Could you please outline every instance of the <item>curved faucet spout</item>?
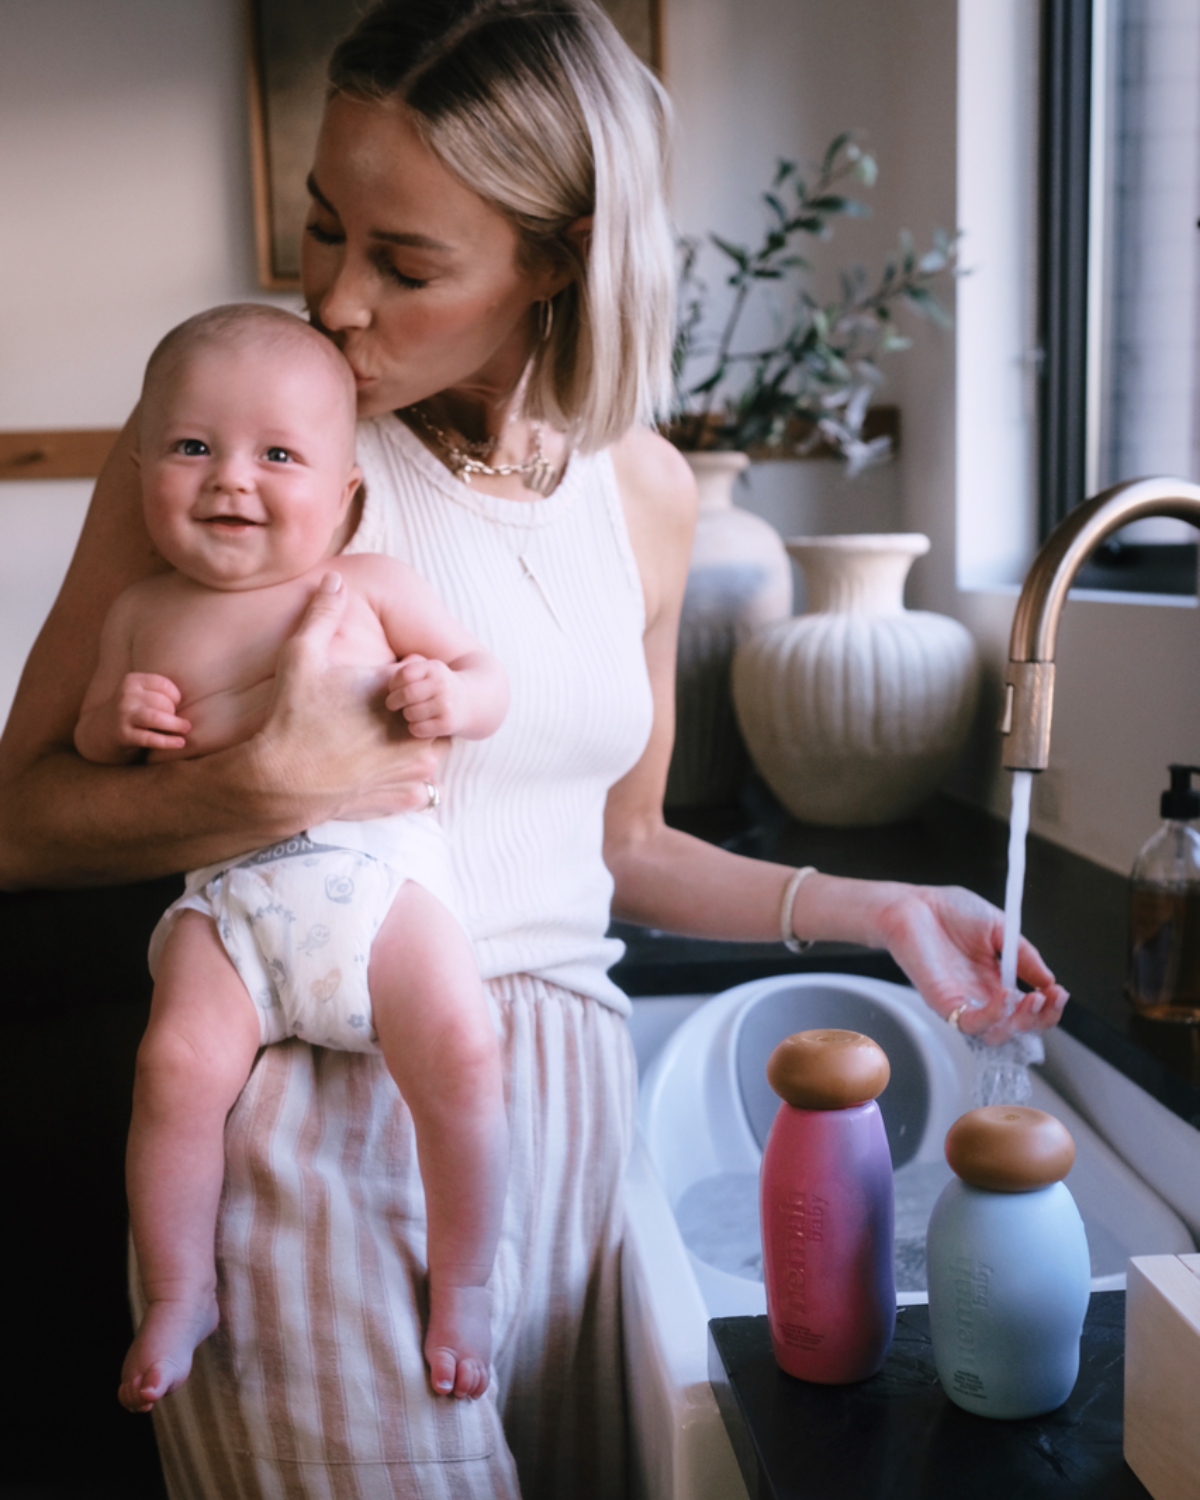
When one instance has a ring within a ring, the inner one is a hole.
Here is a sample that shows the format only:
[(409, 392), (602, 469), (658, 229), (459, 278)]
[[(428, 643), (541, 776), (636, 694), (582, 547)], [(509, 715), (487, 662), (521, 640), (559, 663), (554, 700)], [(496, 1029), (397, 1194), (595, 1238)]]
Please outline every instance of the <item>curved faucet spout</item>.
[(1098, 545), (1117, 530), (1135, 520), (1151, 516), (1170, 516), (1200, 527), (1200, 486), (1180, 479), (1157, 477), (1121, 482), (1074, 509), (1048, 537), (1033, 561), (1021, 592), (1012, 627), (1004, 709), (1000, 729), (1005, 738), (1001, 762), (1006, 769), (1040, 771), (1048, 766), (1054, 680), (1054, 658), (1059, 620), (1075, 576)]

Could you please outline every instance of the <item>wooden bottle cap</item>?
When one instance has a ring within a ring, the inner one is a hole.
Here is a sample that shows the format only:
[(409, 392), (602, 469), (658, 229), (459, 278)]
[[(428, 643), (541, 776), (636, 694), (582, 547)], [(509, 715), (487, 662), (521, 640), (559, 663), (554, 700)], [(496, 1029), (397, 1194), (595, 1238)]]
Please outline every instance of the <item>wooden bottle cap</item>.
[(788, 1104), (809, 1110), (836, 1110), (871, 1101), (885, 1089), (890, 1077), (890, 1064), (882, 1048), (872, 1039), (855, 1031), (822, 1028), (796, 1033), (784, 1039), (774, 1049), (767, 1063), (767, 1079), (772, 1089)]
[(1069, 1131), (1056, 1117), (1034, 1108), (1018, 1105), (991, 1105), (972, 1110), (959, 1118), (951, 1127), (945, 1141), (945, 1157), (955, 1173), (971, 1186), (1003, 1192), (1029, 1191), (1062, 1180), (1070, 1170), (1075, 1158), (1075, 1146)]

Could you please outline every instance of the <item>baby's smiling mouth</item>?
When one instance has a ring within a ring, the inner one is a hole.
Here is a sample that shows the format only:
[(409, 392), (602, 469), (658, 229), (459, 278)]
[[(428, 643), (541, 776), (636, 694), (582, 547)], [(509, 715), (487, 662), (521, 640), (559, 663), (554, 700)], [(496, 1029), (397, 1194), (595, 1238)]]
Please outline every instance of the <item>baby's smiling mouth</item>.
[(210, 526), (237, 530), (260, 526), (264, 524), (251, 518), (232, 514), (220, 514), (213, 516), (201, 518), (201, 524)]

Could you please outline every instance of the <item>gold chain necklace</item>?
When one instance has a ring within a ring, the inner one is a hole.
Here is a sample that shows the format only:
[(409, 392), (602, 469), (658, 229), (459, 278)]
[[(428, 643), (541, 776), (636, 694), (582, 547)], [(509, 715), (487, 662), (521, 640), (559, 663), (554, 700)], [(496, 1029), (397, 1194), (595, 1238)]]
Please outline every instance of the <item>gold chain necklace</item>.
[(463, 444), (457, 443), (416, 404), (404, 409), (417, 419), (442, 450), (454, 475), (468, 485), (475, 474), (493, 477), (519, 476), (527, 488), (543, 495), (548, 494), (553, 487), (556, 472), (544, 454), (542, 423), (532, 422), (534, 450), (530, 458), (520, 463), (489, 464), (486, 460), (496, 446), (498, 439), (494, 437), (480, 443), (464, 440)]

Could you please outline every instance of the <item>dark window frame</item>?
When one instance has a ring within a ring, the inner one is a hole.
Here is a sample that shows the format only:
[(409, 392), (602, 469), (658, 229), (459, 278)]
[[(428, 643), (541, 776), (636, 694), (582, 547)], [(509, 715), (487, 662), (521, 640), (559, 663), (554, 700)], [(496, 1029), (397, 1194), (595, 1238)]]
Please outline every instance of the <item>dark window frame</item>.
[[(1087, 498), (1090, 175), (1091, 158), (1093, 5), (1090, 0), (1042, 0), (1041, 67), (1041, 170), (1039, 198), (1039, 298), (1038, 484), (1040, 536), (1043, 540), (1068, 512)], [(1099, 549), (1076, 580), (1079, 587), (1128, 592), (1194, 595), (1197, 590), (1197, 549), (1195, 545), (1131, 545), (1115, 539)]]

